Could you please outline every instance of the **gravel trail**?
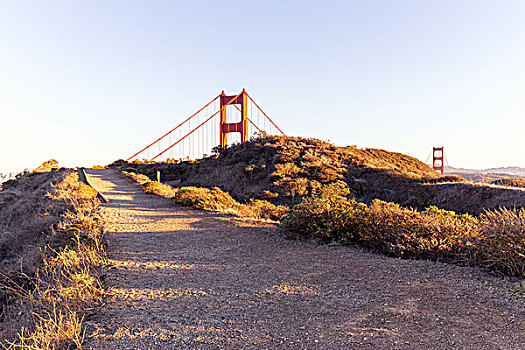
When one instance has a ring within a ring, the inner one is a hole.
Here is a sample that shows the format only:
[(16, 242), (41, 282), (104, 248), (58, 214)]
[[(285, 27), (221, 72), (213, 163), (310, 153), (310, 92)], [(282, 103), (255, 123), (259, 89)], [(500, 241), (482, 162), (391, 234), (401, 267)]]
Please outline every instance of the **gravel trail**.
[(139, 186), (114, 170), (87, 170), (90, 182), (111, 201), (104, 206), (110, 245), (108, 253), (111, 261), (105, 281), (110, 291), (104, 307), (86, 321), (90, 334), (87, 339), (88, 348), (97, 349), (477, 349), (525, 349), (525, 297), (510, 292), (519, 282), (495, 277), (476, 269), (431, 262), (399, 260), (371, 253), (358, 248), (288, 240), (271, 224), (256, 223), (229, 216), (180, 208), (165, 198), (143, 193)]

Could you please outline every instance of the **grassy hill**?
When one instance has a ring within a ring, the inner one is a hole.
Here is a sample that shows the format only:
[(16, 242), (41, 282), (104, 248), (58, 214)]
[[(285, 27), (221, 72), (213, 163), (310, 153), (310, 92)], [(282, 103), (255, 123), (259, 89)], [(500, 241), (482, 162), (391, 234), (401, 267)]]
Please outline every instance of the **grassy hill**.
[(103, 294), (98, 273), (100, 266), (107, 263), (105, 255), (102, 226), (102, 219), (98, 214), (97, 191), (79, 181), (77, 171), (59, 168), (55, 161), (50, 161), (31, 172), (20, 174), (14, 179), (4, 182), (0, 194), (0, 347), (7, 349), (59, 349), (80, 348), (84, 337), (82, 322), (85, 314), (102, 301)]
[(492, 186), (482, 186), (470, 183), (458, 176), (442, 176), (427, 165), (415, 158), (403, 154), (377, 149), (361, 149), (354, 146), (338, 147), (320, 140), (295, 137), (266, 136), (241, 144), (237, 144), (222, 150), (217, 150), (216, 155), (192, 162), (187, 161), (175, 164), (160, 163), (144, 164), (118, 162), (121, 166), (131, 168), (154, 179), (158, 170), (161, 174), (161, 181), (183, 186), (218, 187), (228, 192), (235, 198), (242, 201), (252, 198), (266, 199), (276, 204), (290, 204), (293, 189), (296, 198), (308, 195), (316, 191), (321, 185), (341, 180), (347, 183), (353, 196), (359, 201), (369, 203), (375, 199), (398, 203), (408, 207), (423, 208), (433, 205), (449, 210), (479, 214), (483, 208), (494, 209), (500, 206), (512, 207), (516, 206), (521, 207), (525, 201), (525, 193), (515, 188), (504, 188)]

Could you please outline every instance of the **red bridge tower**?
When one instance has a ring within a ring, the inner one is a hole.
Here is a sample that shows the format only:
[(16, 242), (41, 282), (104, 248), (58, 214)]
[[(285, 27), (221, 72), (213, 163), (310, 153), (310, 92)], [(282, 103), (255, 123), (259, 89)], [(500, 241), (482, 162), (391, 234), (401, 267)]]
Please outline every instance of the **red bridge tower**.
[(444, 148), (442, 147), (433, 147), (433, 169), (440, 172), (443, 176), (444, 172)]
[[(227, 147), (227, 133), (239, 132), (241, 135), (241, 143), (248, 142), (248, 134), (247, 99), (248, 101), (247, 94), (244, 89), (238, 96), (226, 96), (223, 90), (220, 96), (220, 147)], [(226, 117), (227, 116), (226, 109), (230, 104), (235, 106), (241, 112), (241, 120), (238, 122), (228, 123)], [(239, 109), (236, 105), (240, 105)]]

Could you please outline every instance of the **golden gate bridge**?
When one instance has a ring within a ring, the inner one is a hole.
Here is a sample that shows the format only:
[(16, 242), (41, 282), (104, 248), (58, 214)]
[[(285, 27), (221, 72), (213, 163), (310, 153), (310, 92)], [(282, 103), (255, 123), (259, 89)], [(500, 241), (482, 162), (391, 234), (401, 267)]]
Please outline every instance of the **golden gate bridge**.
[(175, 162), (181, 160), (189, 160), (198, 159), (211, 154), (213, 149), (218, 146), (225, 147), (229, 144), (247, 142), (250, 137), (259, 133), (286, 135), (251, 97), (244, 89), (239, 95), (228, 96), (223, 91), (195, 113), (166, 133), (127, 159), (129, 161), (136, 159), (145, 159), (151, 161)]

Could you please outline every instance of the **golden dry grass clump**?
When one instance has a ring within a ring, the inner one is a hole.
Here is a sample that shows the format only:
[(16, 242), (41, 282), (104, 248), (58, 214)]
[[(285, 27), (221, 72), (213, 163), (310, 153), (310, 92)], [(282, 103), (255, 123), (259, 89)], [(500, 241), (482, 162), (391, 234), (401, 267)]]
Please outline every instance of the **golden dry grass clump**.
[[(5, 348), (38, 349), (68, 349), (72, 347), (80, 348), (84, 338), (83, 315), (102, 301), (104, 293), (96, 268), (107, 263), (103, 228), (96, 191), (78, 180), (78, 175), (75, 171), (60, 170), (52, 175), (53, 180), (38, 187), (2, 210), (0, 214), (0, 220), (5, 220), (5, 213), (16, 214), (16, 223), (29, 217), (52, 216), (54, 220), (38, 222), (45, 225), (39, 227), (35, 224), (30, 227), (36, 231), (26, 231), (26, 236), (32, 238), (30, 247), (21, 246), (18, 252), (20, 259), (34, 255), (39, 257), (30, 259), (32, 265), (22, 265), (22, 270), (17, 270), (17, 258), (11, 264), (7, 258), (2, 261), (2, 280), (1, 287), (4, 297), (3, 326), (0, 335)], [(14, 186), (31, 184), (35, 180), (47, 176), (44, 171), (36, 175), (27, 175), (18, 179)], [(38, 203), (30, 213), (24, 200), (30, 198)], [(15, 236), (23, 231), (11, 233)], [(36, 255), (35, 245), (38, 251)]]
[(147, 176), (131, 172), (124, 172), (125, 175), (130, 177), (142, 185), (143, 189), (146, 193), (151, 193), (172, 199), (176, 204), (200, 210), (208, 210), (215, 211), (260, 219), (278, 220), (287, 213), (288, 209), (287, 207), (275, 205), (267, 201), (250, 199), (247, 203), (240, 203), (233, 198), (227, 193), (216, 187), (211, 189), (195, 187), (185, 187), (175, 188), (171, 186), (150, 180)]
[(481, 232), (478, 242), (481, 258), (484, 265), (510, 275), (525, 277), (525, 209), (503, 209), (485, 212), (480, 216)]

